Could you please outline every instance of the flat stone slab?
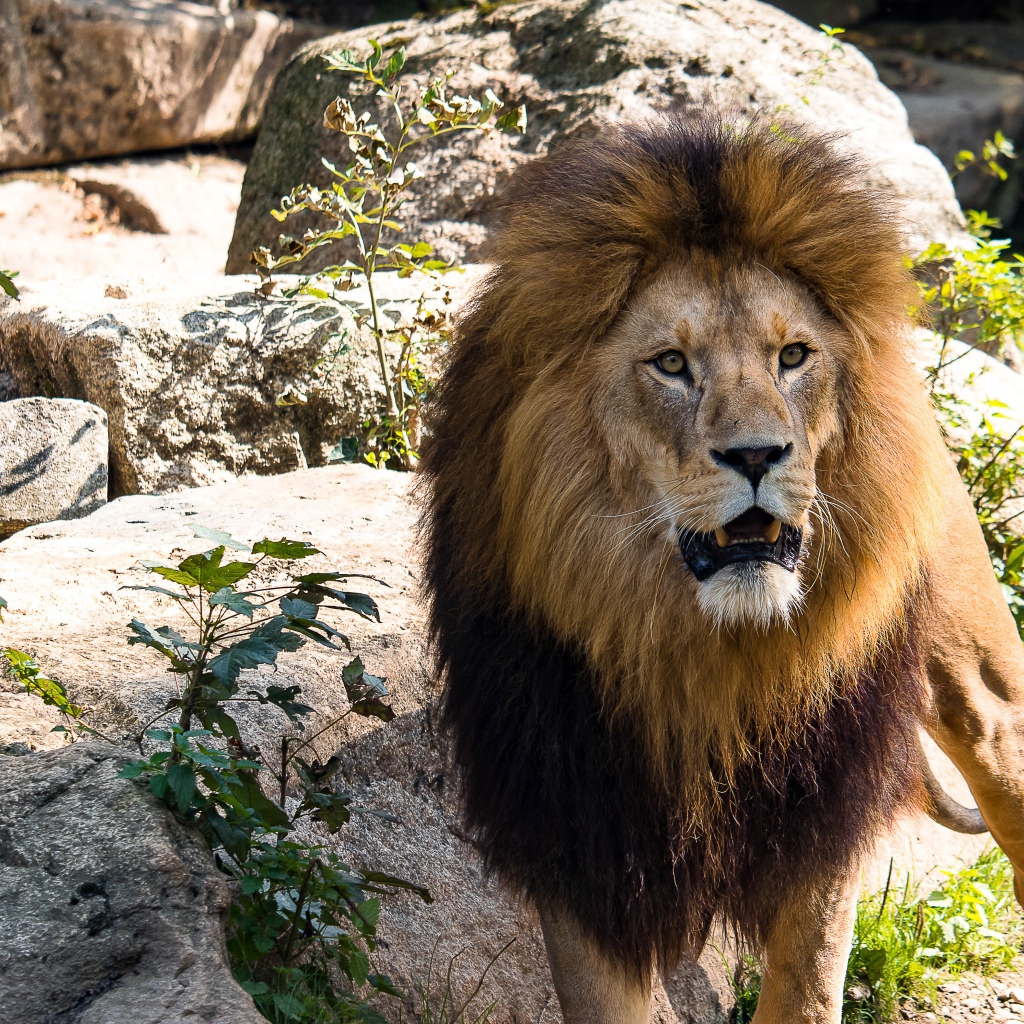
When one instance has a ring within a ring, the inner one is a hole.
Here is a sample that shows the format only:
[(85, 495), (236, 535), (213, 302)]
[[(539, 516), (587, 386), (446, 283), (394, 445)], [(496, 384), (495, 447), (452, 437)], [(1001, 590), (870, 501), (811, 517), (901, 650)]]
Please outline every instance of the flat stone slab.
[(101, 408), (83, 401), (34, 397), (0, 402), (0, 536), (6, 536), (31, 524), (86, 516), (106, 503), (108, 484), (108, 432), (107, 415)]

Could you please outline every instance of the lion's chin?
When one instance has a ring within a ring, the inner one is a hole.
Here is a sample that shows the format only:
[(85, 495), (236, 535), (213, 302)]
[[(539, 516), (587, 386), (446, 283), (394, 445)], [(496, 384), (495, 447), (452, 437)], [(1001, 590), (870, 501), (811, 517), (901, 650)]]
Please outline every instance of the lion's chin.
[(698, 585), (698, 598), (701, 609), (717, 628), (735, 629), (741, 627), (765, 630), (776, 624), (786, 624), (801, 605), (803, 594), (799, 574), (767, 561), (745, 561), (726, 566)]

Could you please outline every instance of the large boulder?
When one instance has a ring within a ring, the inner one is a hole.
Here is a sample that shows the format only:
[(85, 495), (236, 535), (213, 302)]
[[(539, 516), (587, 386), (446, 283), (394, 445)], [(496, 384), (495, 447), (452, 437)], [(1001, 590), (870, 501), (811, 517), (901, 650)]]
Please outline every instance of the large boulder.
[[(253, 281), (155, 275), (147, 278), (93, 277), (26, 286), (19, 301), (0, 299), (0, 368), (10, 375), (13, 390), (21, 396), (53, 395), (93, 402), (109, 416), (111, 494), (156, 493), (225, 480), (243, 472), (275, 473), (324, 464), (340, 439), (357, 433), (362, 422), (377, 411), (381, 389), (377, 354), (369, 329), (360, 325), (358, 311), (367, 298), (360, 289), (347, 293), (345, 306), (329, 300), (256, 296)], [(424, 286), (389, 275), (378, 281), (385, 316), (396, 321), (412, 312)], [(466, 277), (446, 284), (465, 288)]]
[(0, 0), (0, 170), (131, 152), (242, 139), (252, 135), (260, 121), (273, 78), (297, 47), (325, 31), (322, 27), (290, 21), (263, 10), (235, 10), (181, 0)]
[[(840, 144), (864, 155), (874, 184), (902, 198), (909, 246), (957, 235), (963, 224), (949, 179), (935, 156), (913, 141), (901, 102), (879, 82), (872, 65), (851, 45), (833, 51), (830, 39), (774, 8), (751, 0), (645, 0), (536, 0), (481, 10), (466, 10), (435, 20), (406, 22), (332, 35), (302, 49), (278, 78), (245, 180), (226, 272), (246, 273), (251, 251), (260, 244), (276, 248), (280, 227), (269, 213), (295, 185), (307, 181), (326, 186), (331, 180), (320, 159), (343, 165), (349, 158), (346, 138), (321, 127), (324, 108), (339, 94), (386, 119), (387, 113), (366, 83), (327, 69), (322, 55), (344, 47), (366, 54), (368, 36), (376, 35), (384, 47), (408, 47), (407, 73), (419, 84), (452, 69), (451, 90), (478, 95), (489, 85), (509, 104), (525, 103), (530, 121), (525, 138), (460, 132), (428, 145), (415, 157), (425, 175), (404, 214), (408, 238), (431, 238), (444, 255), (475, 259), (492, 223), (494, 192), (513, 168), (570, 136), (596, 131), (607, 121), (641, 117), (710, 100), (737, 111), (779, 113), (842, 135)], [(287, 234), (298, 236), (313, 221), (305, 213), (288, 222)], [(310, 268), (338, 259), (328, 246), (309, 257)]]
[(196, 1021), (216, 1021), (220, 1024), (259, 1024), (262, 1020), (248, 995), (235, 983), (227, 963), (223, 927), (230, 900), (228, 886), (199, 833), (178, 823), (164, 807), (134, 784), (116, 777), (125, 757), (110, 747), (76, 744), (60, 750), (14, 757), (0, 755), (0, 995), (6, 1024), (46, 1024), (58, 1020), (87, 1024), (191, 1024)]
[(103, 410), (87, 402), (65, 399), (28, 398), (0, 402), (0, 538), (31, 524), (85, 516), (94, 511), (107, 500), (108, 476), (108, 444), (107, 417)]

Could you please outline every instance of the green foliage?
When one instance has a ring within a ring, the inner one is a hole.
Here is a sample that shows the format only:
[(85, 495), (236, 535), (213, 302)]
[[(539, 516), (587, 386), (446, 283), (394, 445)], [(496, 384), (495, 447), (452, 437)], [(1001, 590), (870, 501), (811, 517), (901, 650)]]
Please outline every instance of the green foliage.
[[(346, 136), (353, 158), (343, 169), (322, 161), (336, 180), (326, 189), (307, 184), (295, 188), (272, 213), (279, 222), (304, 209), (332, 220), (333, 227), (309, 230), (299, 239), (281, 235), (286, 254), (275, 258), (265, 246), (251, 254), (262, 281), (260, 290), (268, 296), (274, 287), (272, 271), (298, 262), (320, 247), (347, 239), (355, 246), (354, 258), (327, 268), (301, 285), (298, 291), (325, 299), (345, 293), (364, 283), (370, 296), (368, 309), (349, 303), (360, 324), (371, 323), (385, 392), (382, 411), (377, 420), (366, 424), (367, 459), (372, 465), (411, 469), (418, 459), (420, 405), (431, 388), (424, 369), (424, 357), (447, 340), (444, 313), (421, 306), (409, 326), (394, 328), (384, 326), (373, 280), (378, 272), (434, 277), (459, 268), (438, 258), (427, 241), (401, 242), (394, 238), (403, 228), (395, 217), (409, 197), (409, 188), (423, 175), (408, 154), (428, 141), (457, 131), (524, 132), (527, 123), (524, 106), (502, 112), (503, 104), (489, 88), (480, 99), (448, 94), (449, 74), (405, 97), (400, 79), (406, 58), (404, 46), (386, 56), (377, 40), (370, 40), (371, 55), (360, 61), (347, 49), (326, 56), (327, 69), (355, 75), (374, 86), (391, 111), (390, 126), (373, 123), (370, 112), (357, 113), (348, 99), (339, 96), (326, 108), (323, 126)], [(399, 359), (389, 366), (387, 347), (389, 340), (400, 348)]]
[(0, 270), (0, 289), (10, 297), (17, 299), (19, 296), (19, 290), (12, 280), (18, 276), (18, 272)]
[[(843, 1024), (873, 1024), (898, 1020), (901, 1007), (908, 999), (915, 1006), (929, 1006), (936, 998), (937, 986), (968, 970), (991, 976), (1010, 966), (1024, 943), (1024, 925), (1014, 907), (1013, 872), (1006, 856), (995, 847), (984, 851), (972, 866), (956, 871), (941, 871), (942, 882), (925, 894), (906, 877), (901, 885), (892, 886), (892, 867), (884, 890), (861, 898), (857, 907), (853, 941), (844, 987)], [(735, 1024), (748, 1024), (756, 1010), (762, 975), (755, 957), (742, 957), (734, 972)]]
[[(46, 676), (36, 661), (29, 655), (13, 648), (3, 650), (3, 656), (7, 663), (7, 674), (22, 686), (24, 692), (36, 696), (47, 705), (58, 709), (62, 721), (50, 731), (64, 733), (73, 742), (85, 736), (96, 736), (103, 739), (108, 739), (86, 722), (91, 710), (71, 702), (63, 684)], [(0, 610), (7, 607), (6, 601), (0, 598)]]
[(960, 342), (998, 356), (1011, 344), (1024, 352), (1024, 261), (1019, 257), (1006, 258), (1007, 242), (990, 240), (991, 229), (999, 224), (984, 214), (971, 211), (968, 222), (976, 238), (976, 248), (953, 250), (935, 243), (909, 265), (918, 273), (922, 302), (939, 341), (937, 360), (927, 371), (935, 410), (981, 523), (996, 574), (1020, 631), (1024, 636), (1024, 529), (1024, 426), (1008, 417), (1004, 403), (991, 399), (976, 405), (949, 388), (944, 372), (970, 350), (955, 351), (950, 342)]
[(973, 866), (956, 871), (941, 871), (943, 880), (935, 889), (923, 894), (908, 879), (894, 890), (888, 883), (883, 891), (859, 901), (853, 943), (847, 976), (844, 1022), (896, 1020), (900, 1002), (908, 998), (923, 1005), (935, 999), (937, 985), (969, 970), (990, 976), (1011, 965), (1024, 939), (1024, 928), (1014, 908), (1013, 873), (1007, 858), (995, 847), (982, 853)]
[(993, 138), (985, 141), (980, 156), (969, 150), (960, 150), (955, 159), (955, 172), (960, 173), (973, 166), (979, 166), (992, 176), (1004, 182), (1008, 177), (1008, 173), (1000, 161), (1000, 157), (1007, 159), (1016, 159), (1017, 156), (1013, 142), (1006, 138), (1001, 131), (996, 131)]
[[(175, 694), (135, 737), (142, 757), (125, 766), (122, 776), (139, 779), (179, 817), (198, 826), (235, 889), (228, 930), (228, 949), (236, 975), (265, 1017), (280, 1024), (326, 1020), (383, 1024), (384, 1019), (367, 1001), (374, 995), (398, 995), (389, 978), (371, 969), (381, 897), (406, 889), (430, 903), (430, 892), (412, 883), (377, 871), (353, 869), (330, 850), (306, 838), (318, 832), (337, 833), (355, 813), (373, 813), (333, 784), (341, 762), (335, 755), (322, 764), (314, 755), (314, 742), (351, 714), (393, 720), (384, 680), (370, 674), (357, 656), (342, 669), (349, 706), (307, 731), (314, 709), (300, 701), (301, 687), (264, 684), (260, 675), (246, 674), (311, 641), (334, 652), (351, 648), (349, 638), (322, 617), (327, 609), (379, 620), (377, 605), (368, 594), (339, 589), (339, 583), (360, 574), (285, 571), (288, 563), (320, 553), (305, 541), (263, 539), (250, 548), (224, 533), (199, 527), (194, 531), (217, 546), (172, 566), (150, 563), (146, 566), (162, 583), (128, 588), (155, 592), (176, 601), (192, 626), (186, 637), (170, 626), (154, 627), (133, 618), (129, 643), (149, 647), (164, 658), (175, 682)], [(276, 706), (288, 719), (294, 734), (283, 736), (272, 757), (247, 743), (230, 708), (245, 703)], [(228, 548), (246, 552), (247, 559), (225, 560)], [(270, 562), (273, 575), (260, 570)]]
[(756, 1011), (761, 985), (761, 973), (758, 959), (748, 954), (740, 957), (730, 978), (735, 1003), (729, 1019), (734, 1024), (750, 1024)]

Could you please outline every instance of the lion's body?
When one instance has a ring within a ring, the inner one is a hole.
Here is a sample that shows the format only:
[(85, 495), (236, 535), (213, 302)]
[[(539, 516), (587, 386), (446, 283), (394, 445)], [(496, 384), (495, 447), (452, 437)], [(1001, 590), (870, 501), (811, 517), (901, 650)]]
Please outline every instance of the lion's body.
[[(802, 891), (842, 921), (857, 860), (900, 811), (923, 803), (915, 730), (930, 706), (920, 609), (929, 607), (929, 565), (940, 551), (948, 461), (924, 392), (905, 358), (907, 284), (894, 217), (827, 142), (765, 125), (735, 131), (708, 116), (624, 130), (529, 166), (514, 179), (490, 275), (462, 320), (435, 406), (424, 469), (429, 482), (427, 587), (455, 757), (464, 778), (468, 821), (493, 869), (539, 902), (550, 946), (563, 934), (634, 979), (702, 945), (712, 916), (719, 911), (768, 948)], [(702, 546), (728, 563), (706, 578), (693, 561)], [(744, 529), (772, 557), (741, 559)], [(787, 564), (781, 530), (796, 538), (799, 562)], [(566, 1009), (567, 1020), (616, 1020)], [(559, 990), (564, 1009), (575, 1001), (564, 978)], [(757, 457), (772, 463), (756, 470), (739, 460)]]

